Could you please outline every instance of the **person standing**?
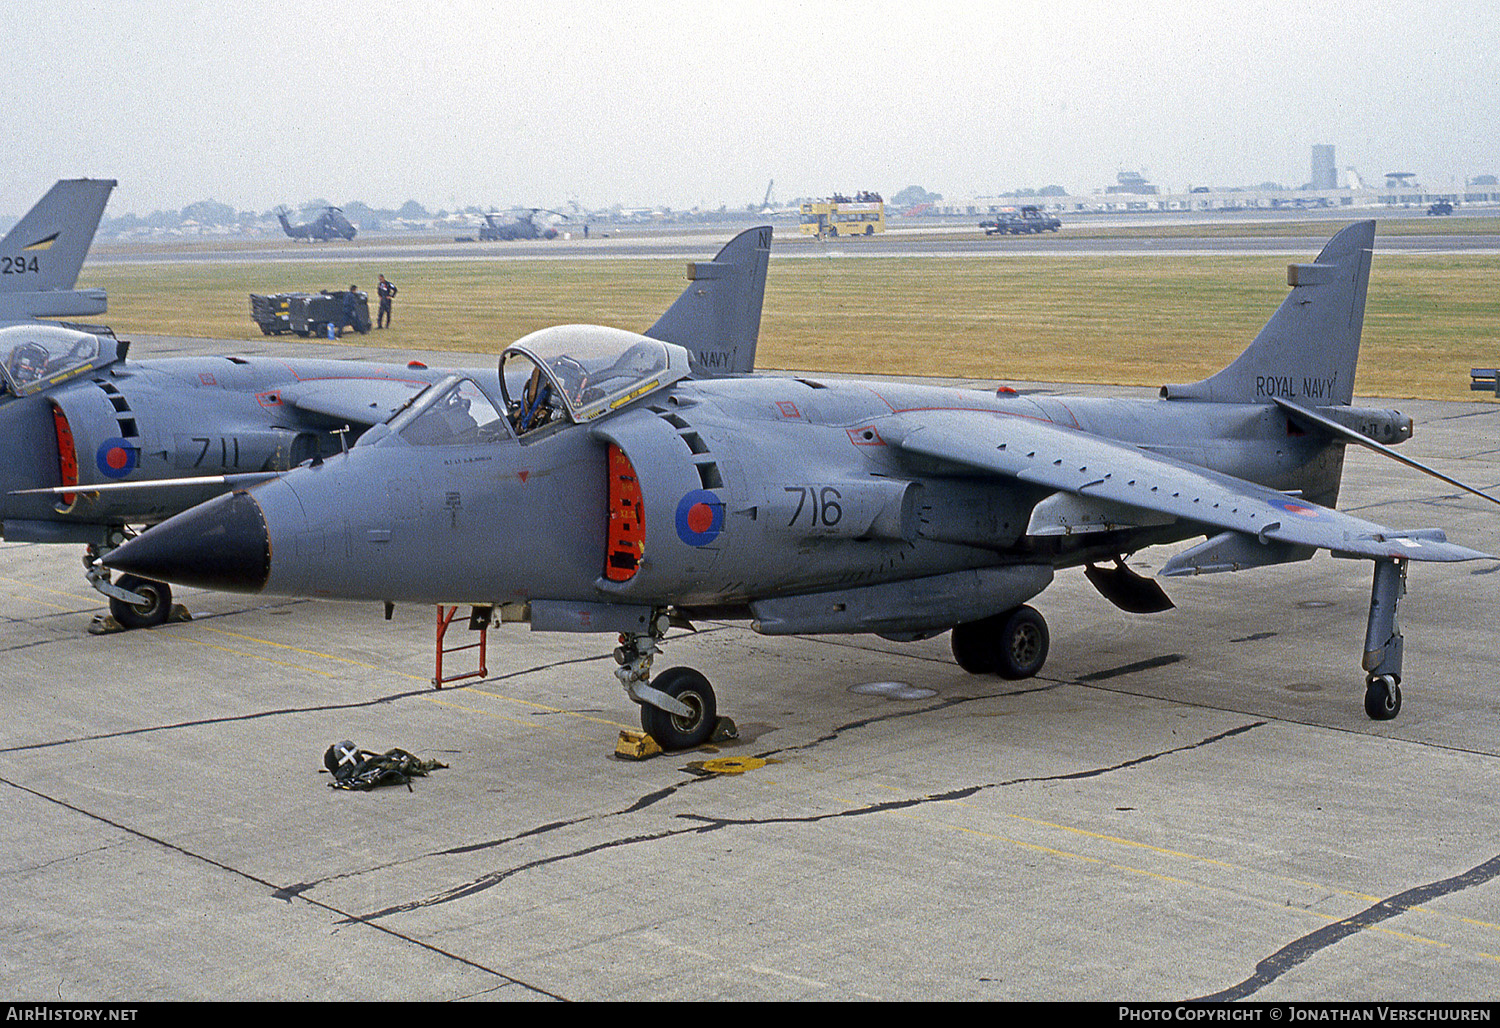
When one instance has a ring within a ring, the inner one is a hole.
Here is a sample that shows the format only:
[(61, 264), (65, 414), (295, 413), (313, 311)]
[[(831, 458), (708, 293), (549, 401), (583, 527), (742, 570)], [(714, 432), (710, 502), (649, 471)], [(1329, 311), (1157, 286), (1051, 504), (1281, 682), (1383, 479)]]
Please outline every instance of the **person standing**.
[(397, 287), (386, 279), (384, 275), (379, 275), (378, 293), (379, 303), (377, 322), (377, 328), (389, 327), (391, 317), (392, 301), (397, 292)]
[(357, 313), (359, 296), (357, 286), (352, 283), (342, 299), (341, 310), (341, 316), (336, 335), (341, 337), (345, 327), (358, 329), (357, 320)]

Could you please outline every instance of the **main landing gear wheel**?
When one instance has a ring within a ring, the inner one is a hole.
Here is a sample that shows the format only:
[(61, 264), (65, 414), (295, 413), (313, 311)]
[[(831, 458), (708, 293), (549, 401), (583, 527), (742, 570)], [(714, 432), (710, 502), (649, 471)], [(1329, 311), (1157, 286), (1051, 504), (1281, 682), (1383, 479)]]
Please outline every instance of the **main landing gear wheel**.
[(123, 628), (132, 629), (154, 627), (167, 621), (172, 608), (171, 590), (167, 584), (146, 580), (130, 574), (123, 574), (113, 583), (122, 589), (140, 595), (146, 602), (138, 604), (112, 597), (109, 602), (111, 615)]
[(995, 672), (994, 654), (990, 642), (996, 628), (992, 623), (997, 619), (989, 618), (980, 621), (961, 624), (952, 629), (950, 642), (954, 659), (963, 670), (971, 674), (986, 674)]
[(991, 617), (957, 626), (952, 630), (951, 643), (954, 656), (960, 667), (972, 674), (994, 673), (1011, 680), (1029, 678), (1040, 672), (1048, 655), (1050, 638), (1045, 619), (1033, 608), (1024, 605)]
[(690, 668), (678, 667), (668, 669), (655, 676), (650, 683), (653, 687), (681, 701), (694, 711), (688, 718), (646, 704), (641, 705), (641, 726), (665, 750), (690, 749), (708, 741), (717, 722), (716, 698), (713, 688), (702, 674)]
[(1367, 688), (1365, 696), (1365, 708), (1368, 716), (1375, 720), (1390, 720), (1396, 717), (1401, 707), (1401, 693), (1397, 679), (1391, 675), (1371, 675), (1367, 680)]

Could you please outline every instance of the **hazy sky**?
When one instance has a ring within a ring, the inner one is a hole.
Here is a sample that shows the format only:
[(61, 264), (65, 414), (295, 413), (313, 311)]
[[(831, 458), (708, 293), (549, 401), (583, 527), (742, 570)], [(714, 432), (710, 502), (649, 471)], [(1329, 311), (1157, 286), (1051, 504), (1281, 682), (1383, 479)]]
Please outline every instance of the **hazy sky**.
[(679, 208), (759, 203), (773, 178), (777, 199), (870, 189), (890, 194), (911, 183), (952, 197), (1055, 184), (1081, 195), (1103, 188), (1122, 170), (1142, 171), (1163, 187), (1309, 182), (1311, 145), (1333, 143), (1338, 164), (1379, 183), (1387, 171), (1413, 171), (1429, 189), (1451, 189), (1473, 174), (1500, 174), (1500, 6), (1490, 1), (1073, 0), (1009, 2), (618, 2), (256, 0), (4, 0), (0, 7), (0, 129), (8, 159), (0, 175), (0, 212), (20, 214), (58, 177), (118, 178), (108, 214), (147, 213), (210, 198), (255, 212), (316, 198), (394, 207), (411, 198), (429, 207), (667, 204)]

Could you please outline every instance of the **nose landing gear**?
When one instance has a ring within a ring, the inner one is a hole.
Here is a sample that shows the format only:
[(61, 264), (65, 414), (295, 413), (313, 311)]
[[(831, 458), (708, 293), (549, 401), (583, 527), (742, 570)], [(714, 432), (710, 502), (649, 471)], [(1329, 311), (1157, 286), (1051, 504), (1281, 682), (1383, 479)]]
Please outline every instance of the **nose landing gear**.
[[(112, 530), (104, 544), (88, 546), (83, 558), (86, 578), (94, 588), (108, 599), (110, 614), (119, 629), (126, 630), (155, 627), (167, 622), (175, 615), (171, 589), (168, 584), (149, 580), (130, 574), (122, 574), (112, 582), (109, 570), (98, 564), (98, 560), (126, 541), (126, 532)], [(96, 617), (96, 624), (105, 620)], [(102, 631), (112, 630), (106, 627)]]
[[(615, 674), (632, 700), (639, 704), (642, 729), (665, 750), (693, 748), (707, 742), (721, 727), (714, 690), (706, 678), (696, 670), (685, 667), (670, 668), (657, 675), (653, 684), (650, 673), (653, 657), (662, 652), (659, 645), (669, 624), (669, 617), (664, 611), (652, 618), (650, 632), (621, 634), (614, 656), (619, 666)], [(726, 731), (732, 735), (733, 729), (730, 722)]]

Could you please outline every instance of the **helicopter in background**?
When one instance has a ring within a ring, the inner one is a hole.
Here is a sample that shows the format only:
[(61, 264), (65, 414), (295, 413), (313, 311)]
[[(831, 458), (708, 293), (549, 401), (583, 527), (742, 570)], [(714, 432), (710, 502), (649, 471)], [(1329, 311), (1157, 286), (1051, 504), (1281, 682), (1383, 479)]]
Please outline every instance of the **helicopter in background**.
[(479, 228), (478, 237), (480, 241), (511, 241), (518, 240), (555, 239), (559, 233), (553, 225), (539, 225), (535, 219), (537, 214), (544, 213), (567, 219), (568, 215), (556, 211), (539, 208), (519, 209), (523, 212), (512, 221), (501, 221), (505, 214), (500, 212), (484, 214), (485, 224)]
[(278, 211), (278, 217), (287, 236), (294, 239), (305, 239), (309, 241), (326, 241), (336, 238), (352, 240), (358, 232), (338, 207), (330, 206), (325, 208), (321, 215), (312, 222), (296, 225), (290, 224), (285, 207)]

